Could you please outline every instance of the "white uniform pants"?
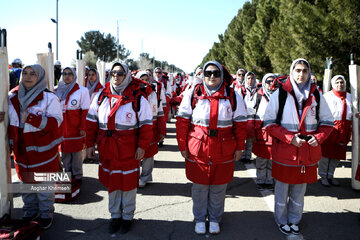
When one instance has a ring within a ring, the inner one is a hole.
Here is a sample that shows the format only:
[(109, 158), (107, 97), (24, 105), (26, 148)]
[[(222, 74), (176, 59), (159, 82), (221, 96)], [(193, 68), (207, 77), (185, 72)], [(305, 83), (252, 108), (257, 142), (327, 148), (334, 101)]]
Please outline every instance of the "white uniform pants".
[(66, 153), (62, 153), (61, 161), (62, 161), (65, 172), (71, 172), (73, 178), (81, 179), (83, 175), (82, 165), (83, 161), (82, 156), (82, 151), (78, 151), (80, 152)]
[(276, 223), (284, 225), (290, 223), (294, 224), (298, 224), (301, 220), (303, 211), (304, 203), (304, 197), (306, 190), (307, 183), (301, 184), (289, 184), (281, 182), (276, 179), (274, 192), (275, 198), (275, 210), (274, 214)]
[(257, 156), (255, 164), (256, 166), (256, 177), (257, 175), (256, 183), (259, 184), (273, 184), (273, 178), (271, 175), (272, 165), (272, 161), (269, 159), (262, 158)]
[(137, 188), (134, 189), (129, 191), (124, 192), (120, 190), (116, 190), (108, 194), (109, 196), (109, 211), (111, 214), (111, 218), (121, 218), (125, 220), (132, 220), (134, 216), (136, 201), (136, 196)]
[(23, 193), (22, 195), (22, 199), (24, 203), (23, 209), (24, 217), (33, 217), (40, 213), (40, 217), (43, 218), (51, 218), (53, 217), (54, 209), (54, 203), (55, 197), (54, 192), (39, 192), (37, 193)]
[(245, 147), (245, 148), (242, 154), (241, 159), (247, 159), (251, 160), (252, 152), (252, 145), (253, 147), (252, 141), (249, 137), (247, 140), (246, 138)]
[(326, 178), (330, 179), (334, 177), (334, 173), (336, 168), (340, 161), (341, 160), (331, 158), (323, 157), (322, 157), (318, 165), (318, 173), (322, 178)]
[(150, 157), (152, 158), (144, 158), (142, 161), (142, 169), (141, 173), (140, 178), (143, 182), (147, 182), (152, 181), (152, 173), (154, 166), (154, 157)]
[(221, 219), (224, 212), (225, 194), (226, 192), (227, 184), (219, 185), (204, 185), (193, 183), (192, 189), (193, 211), (195, 222), (205, 222), (208, 216), (209, 222), (215, 222), (220, 223)]

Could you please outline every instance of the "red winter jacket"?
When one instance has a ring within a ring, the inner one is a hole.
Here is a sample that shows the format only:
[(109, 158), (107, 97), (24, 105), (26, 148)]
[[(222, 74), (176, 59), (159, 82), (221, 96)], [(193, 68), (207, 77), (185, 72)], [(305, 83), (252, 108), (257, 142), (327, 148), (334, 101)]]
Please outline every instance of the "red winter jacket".
[(57, 172), (59, 168), (59, 161), (58, 146), (62, 140), (62, 132), (60, 126), (63, 120), (61, 110), (61, 106), (59, 100), (56, 95), (46, 90), (40, 93), (26, 109), (29, 114), (24, 124), (24, 128), (20, 128), (20, 104), (18, 98), (18, 86), (14, 88), (9, 96), (9, 117), (10, 121), (8, 130), (9, 132), (9, 144), (14, 153), (15, 167), (19, 178), (24, 182), (34, 182), (34, 172), (42, 173), (45, 172)]

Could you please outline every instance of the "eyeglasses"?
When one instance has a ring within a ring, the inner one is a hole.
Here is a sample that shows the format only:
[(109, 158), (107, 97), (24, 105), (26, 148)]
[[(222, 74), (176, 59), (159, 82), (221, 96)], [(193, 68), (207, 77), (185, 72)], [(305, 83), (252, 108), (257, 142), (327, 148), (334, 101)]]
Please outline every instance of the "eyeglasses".
[(216, 76), (216, 78), (221, 76), (221, 72), (218, 70), (214, 70), (216, 71), (204, 71), (204, 76), (207, 77), (211, 77), (211, 75), (214, 75), (215, 78)]
[(245, 74), (239, 73), (238, 76), (245, 76)]
[(71, 76), (74, 74), (71, 72), (65, 72), (61, 73), (63, 76)]
[(113, 76), (124, 76), (127, 74), (123, 71), (112, 71), (109, 73)]

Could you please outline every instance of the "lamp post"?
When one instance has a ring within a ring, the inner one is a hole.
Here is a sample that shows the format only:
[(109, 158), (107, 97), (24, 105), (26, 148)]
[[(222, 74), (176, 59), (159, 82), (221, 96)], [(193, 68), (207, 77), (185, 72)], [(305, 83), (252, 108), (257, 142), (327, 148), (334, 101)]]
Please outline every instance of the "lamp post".
[(52, 18), (51, 19), (52, 22), (56, 24), (56, 60), (58, 60), (58, 0), (56, 0), (56, 20)]

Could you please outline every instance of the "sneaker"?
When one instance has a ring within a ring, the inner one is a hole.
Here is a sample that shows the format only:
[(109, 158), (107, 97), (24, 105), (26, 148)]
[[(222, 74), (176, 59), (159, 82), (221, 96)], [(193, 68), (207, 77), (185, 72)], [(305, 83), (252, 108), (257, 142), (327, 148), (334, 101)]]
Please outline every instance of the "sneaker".
[(278, 226), (280, 231), (281, 232), (286, 235), (289, 235), (291, 232), (291, 230), (288, 224), (284, 225), (281, 224)]
[(290, 222), (289, 226), (290, 226), (291, 233), (296, 234), (294, 235), (299, 235), (299, 228), (297, 224), (291, 224)]
[(121, 218), (111, 218), (109, 224), (109, 233), (112, 234), (113, 234), (119, 230), (121, 225)]
[(47, 229), (51, 227), (53, 220), (53, 218), (39, 218), (39, 225), (41, 229)]
[(206, 233), (206, 229), (205, 222), (197, 222), (195, 225), (195, 231), (197, 234), (201, 234), (202, 235)]
[(128, 232), (129, 232), (129, 231), (131, 228), (132, 224), (132, 220), (123, 220), (120, 232), (124, 234)]
[(339, 181), (333, 178), (329, 178), (328, 181), (331, 185), (336, 186), (340, 186), (340, 185)]
[(210, 222), (209, 226), (209, 230), (210, 234), (216, 234), (220, 233), (220, 230), (219, 223), (215, 222)]
[(145, 187), (147, 183), (143, 181), (140, 179), (139, 180), (139, 188), (144, 188)]
[(330, 187), (330, 183), (329, 183), (328, 179), (324, 178), (320, 178), (320, 182), (323, 186), (328, 187)]

